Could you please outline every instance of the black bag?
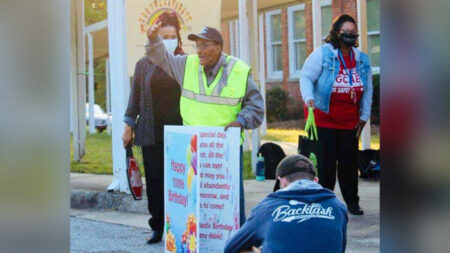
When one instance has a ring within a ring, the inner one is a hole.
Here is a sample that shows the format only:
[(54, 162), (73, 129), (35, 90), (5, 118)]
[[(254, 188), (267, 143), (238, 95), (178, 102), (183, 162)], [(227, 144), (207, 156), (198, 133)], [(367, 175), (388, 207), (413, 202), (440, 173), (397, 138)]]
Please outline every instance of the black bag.
[(312, 161), (317, 172), (317, 159), (319, 148), (317, 130), (316, 124), (315, 123), (314, 112), (312, 107), (309, 108), (308, 117), (305, 126), (305, 131), (307, 134), (307, 136), (300, 135), (298, 142), (298, 153), (307, 157)]
[[(307, 157), (312, 161), (315, 170), (317, 175), (317, 158), (319, 149), (318, 146), (318, 139), (317, 128), (315, 123), (314, 112), (312, 107), (308, 107), (308, 117), (305, 125), (305, 129), (307, 136), (300, 135), (298, 142), (298, 153)], [(274, 188), (274, 192), (280, 189), (280, 183), (277, 178)]]
[(371, 181), (375, 181), (379, 180), (380, 174), (380, 173), (379, 150), (375, 150), (369, 149), (368, 150), (358, 151), (358, 165), (360, 173), (360, 177), (367, 180)]

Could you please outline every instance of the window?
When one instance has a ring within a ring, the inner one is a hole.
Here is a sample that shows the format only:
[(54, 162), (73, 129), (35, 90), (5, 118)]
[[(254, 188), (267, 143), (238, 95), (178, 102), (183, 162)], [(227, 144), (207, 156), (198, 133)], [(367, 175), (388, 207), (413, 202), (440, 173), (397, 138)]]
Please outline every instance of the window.
[(305, 4), (294, 6), (288, 8), (288, 22), (289, 44), (289, 60), (290, 78), (300, 78), (300, 72), (307, 55), (306, 50), (305, 20)]
[(230, 43), (230, 55), (237, 57), (239, 57), (239, 24), (238, 20), (233, 20), (235, 21), (231, 21), (228, 23), (229, 27), (229, 31), (230, 37), (229, 35)]
[(267, 70), (269, 79), (282, 79), (283, 72), (282, 71), (282, 52), (281, 21), (281, 10), (275, 10), (266, 13), (266, 26), (267, 60)]
[(332, 25), (332, 9), (331, 0), (322, 0), (321, 3), (321, 26), (322, 40), (323, 44), (325, 44), (325, 40), (328, 35)]
[(380, 71), (380, 0), (367, 0), (367, 18), (368, 40), (368, 51), (372, 66), (372, 70), (374, 74), (378, 74)]

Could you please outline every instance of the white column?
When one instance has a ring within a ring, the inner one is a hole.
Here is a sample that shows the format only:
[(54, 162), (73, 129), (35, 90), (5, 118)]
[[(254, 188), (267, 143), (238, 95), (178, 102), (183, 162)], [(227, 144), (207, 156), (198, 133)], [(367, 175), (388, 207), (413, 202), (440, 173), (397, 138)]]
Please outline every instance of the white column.
[[(248, 22), (247, 11), (246, 0), (238, 0), (239, 6), (239, 58), (245, 62), (250, 65), (249, 52), (249, 40)], [(245, 130), (245, 140), (243, 145), (244, 151), (249, 151), (250, 147), (249, 135), (247, 130)]]
[(314, 48), (320, 47), (322, 44), (321, 25), (321, 7), (320, 0), (312, 0), (312, 9), (313, 29), (313, 42)]
[(267, 121), (266, 102), (265, 81), (265, 63), (264, 36), (264, 27), (263, 14), (259, 15), (259, 71), (260, 89), (262, 96), (264, 100), (264, 119), (261, 127), (261, 131), (262, 135), (266, 135), (267, 131)]
[[(76, 82), (77, 68), (76, 45), (76, 33), (77, 29), (76, 22), (77, 22), (76, 17), (76, 5), (75, 0), (70, 0), (70, 34), (71, 32), (70, 41), (70, 54), (71, 52), (70, 59), (71, 68), (70, 89), (70, 133), (75, 136), (74, 130), (75, 126), (74, 126), (77, 121), (75, 118), (76, 117), (74, 113), (75, 111), (74, 107), (76, 98)], [(74, 137), (72, 137), (74, 141), (73, 142), (74, 153), (78, 153), (78, 147), (76, 147)]]
[(85, 61), (84, 20), (84, 1), (80, 0), (72, 0), (71, 5), (72, 10), (71, 14), (72, 30), (73, 35), (71, 41), (72, 45), (71, 52), (72, 62), (71, 60), (72, 68), (72, 91), (73, 115), (73, 137), (74, 159), (75, 160), (80, 162), (85, 153), (86, 120), (85, 115), (86, 92), (85, 67)]
[(259, 80), (259, 58), (258, 39), (259, 41), (258, 32), (258, 27), (257, 0), (251, 0), (247, 2), (248, 15), (249, 45), (249, 59), (251, 66), (254, 80)]
[(248, 64), (250, 64), (249, 51), (249, 37), (248, 22), (247, 11), (246, 0), (239, 0), (239, 39), (240, 43), (239, 52), (239, 57)]
[[(360, 34), (359, 39), (359, 43), (361, 51), (368, 53), (367, 29), (367, 15), (366, 0), (357, 0), (358, 29)], [(362, 150), (370, 149), (371, 137), (371, 124), (370, 119), (369, 119), (364, 128), (361, 134)]]
[(89, 111), (89, 131), (91, 134), (95, 133), (95, 124), (94, 105), (95, 101), (94, 82), (94, 69), (93, 48), (93, 38), (91, 33), (87, 33), (88, 43), (88, 89)]
[(108, 191), (117, 191), (130, 193), (127, 180), (126, 169), (126, 162), (125, 151), (121, 138), (124, 128), (123, 116), (124, 114), (130, 86), (127, 71), (126, 33), (125, 0), (107, 0), (108, 14), (108, 27), (109, 45), (111, 94), (112, 124), (112, 145), (113, 167), (113, 181), (108, 187)]
[(109, 58), (107, 58), (106, 61), (105, 65), (106, 71), (105, 69), (106, 79), (106, 112), (108, 116), (107, 119), (107, 132), (110, 136), (111, 134), (111, 122), (110, 117), (111, 113), (110, 96), (110, 79), (109, 62)]
[[(259, 57), (260, 57), (258, 49), (256, 45), (258, 45), (258, 27), (257, 4), (257, 0), (249, 0), (248, 3), (248, 12), (247, 10), (248, 18), (248, 27), (252, 27), (248, 29), (249, 33), (249, 40), (250, 44), (255, 46), (251, 47), (249, 45), (249, 51), (252, 51), (249, 55), (249, 62), (251, 63), (252, 71), (254, 75), (253, 77), (255, 80), (260, 78), (259, 71)], [(252, 170), (255, 175), (256, 172), (257, 156), (258, 150), (260, 146), (260, 127), (252, 130), (252, 158), (251, 160)], [(259, 81), (260, 85), (261, 86), (260, 79)]]

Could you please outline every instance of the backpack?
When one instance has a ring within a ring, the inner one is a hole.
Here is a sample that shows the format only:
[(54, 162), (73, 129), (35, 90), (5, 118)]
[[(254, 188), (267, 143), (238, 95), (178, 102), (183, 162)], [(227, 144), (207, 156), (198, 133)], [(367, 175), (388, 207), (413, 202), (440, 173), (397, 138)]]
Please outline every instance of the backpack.
[(269, 142), (264, 144), (259, 148), (258, 153), (259, 154), (264, 158), (265, 172), (265, 178), (268, 179), (275, 179), (275, 177), (276, 169), (280, 161), (286, 156), (283, 150), (279, 145), (272, 143)]
[(360, 177), (367, 180), (372, 181), (378, 181), (380, 177), (380, 167), (379, 154), (379, 150), (375, 150), (370, 149), (366, 150), (358, 151), (358, 165), (360, 173)]

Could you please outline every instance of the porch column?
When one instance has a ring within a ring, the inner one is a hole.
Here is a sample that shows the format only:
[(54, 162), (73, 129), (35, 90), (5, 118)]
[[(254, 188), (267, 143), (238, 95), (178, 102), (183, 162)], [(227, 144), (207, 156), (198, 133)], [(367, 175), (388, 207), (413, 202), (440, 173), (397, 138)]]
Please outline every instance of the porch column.
[(95, 101), (94, 82), (94, 69), (93, 48), (93, 38), (91, 33), (87, 33), (88, 43), (88, 90), (89, 112), (89, 131), (91, 134), (95, 133), (95, 124), (94, 105)]
[(266, 102), (265, 81), (265, 60), (264, 39), (264, 23), (263, 14), (259, 15), (259, 73), (260, 89), (262, 96), (264, 100), (264, 117), (263, 122), (261, 127), (261, 131), (262, 135), (266, 135), (267, 131), (267, 119)]
[[(367, 15), (366, 0), (357, 0), (358, 29), (360, 34), (359, 39), (359, 43), (361, 51), (368, 53), (367, 27)], [(371, 125), (370, 118), (369, 118), (361, 134), (362, 150), (370, 149), (371, 139)]]
[(85, 115), (86, 92), (85, 62), (84, 21), (84, 1), (80, 0), (71, 0), (71, 29), (73, 35), (71, 39), (71, 62), (72, 68), (71, 79), (72, 93), (73, 131), (73, 138), (74, 160), (80, 162), (85, 153), (86, 120)]
[(111, 134), (111, 121), (110, 117), (111, 113), (110, 92), (110, 79), (109, 62), (109, 58), (107, 58), (106, 61), (105, 65), (106, 81), (106, 112), (108, 116), (107, 119), (107, 132), (110, 136)]
[(126, 155), (121, 138), (124, 128), (123, 116), (125, 112), (126, 102), (128, 98), (130, 86), (130, 81), (127, 73), (126, 30), (126, 24), (125, 13), (126, 9), (125, 0), (107, 0), (108, 10), (108, 27), (109, 45), (111, 94), (112, 124), (112, 140), (113, 176), (113, 182), (106, 188), (110, 191), (118, 191), (127, 193), (131, 193), (128, 186), (126, 171)]

